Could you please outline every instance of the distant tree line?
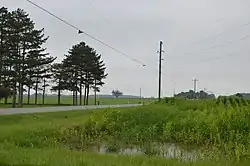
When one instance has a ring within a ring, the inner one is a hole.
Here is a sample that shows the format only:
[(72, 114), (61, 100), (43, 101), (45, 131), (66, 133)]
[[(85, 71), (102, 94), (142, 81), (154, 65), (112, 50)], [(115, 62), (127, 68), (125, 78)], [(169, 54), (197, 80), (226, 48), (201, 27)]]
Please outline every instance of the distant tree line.
[(235, 93), (237, 94), (233, 95), (234, 96), (241, 98), (248, 99), (250, 99), (250, 93)]
[(214, 99), (215, 97), (215, 95), (213, 94), (209, 94), (206, 92), (202, 90), (199, 92), (195, 92), (192, 90), (187, 91), (189, 92), (182, 92), (174, 95), (174, 97), (178, 97), (190, 99)]
[[(89, 47), (86, 43), (82, 42), (73, 46), (64, 57), (63, 61), (59, 63), (55, 63), (56, 58), (50, 55), (43, 46), (49, 38), (44, 33), (44, 29), (36, 29), (35, 24), (24, 10), (18, 9), (14, 11), (10, 11), (3, 6), (0, 10), (0, 99), (4, 98), (4, 102), (8, 103), (8, 97), (12, 97), (12, 107), (21, 106), (23, 105), (23, 101), (24, 91), (28, 94), (27, 104), (30, 104), (31, 89), (35, 91), (35, 99), (34, 104), (37, 104), (38, 92), (42, 90), (43, 102), (44, 105), (46, 88), (50, 86), (52, 87), (51, 91), (56, 91), (58, 94), (58, 104), (61, 104), (61, 93), (64, 91), (71, 91), (73, 105), (77, 105), (88, 104), (88, 97), (91, 89), (95, 92), (100, 91), (100, 87), (104, 84), (103, 80), (107, 77), (105, 64), (101, 58), (101, 57), (93, 48)], [(80, 99), (80, 103), (78, 103), (78, 95)], [(82, 104), (82, 96), (84, 99)]]

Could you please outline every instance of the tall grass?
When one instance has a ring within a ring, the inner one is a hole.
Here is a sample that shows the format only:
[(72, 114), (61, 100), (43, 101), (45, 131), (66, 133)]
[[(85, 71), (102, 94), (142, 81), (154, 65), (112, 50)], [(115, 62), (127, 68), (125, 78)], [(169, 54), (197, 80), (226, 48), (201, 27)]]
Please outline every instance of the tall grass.
[(94, 143), (111, 142), (116, 145), (123, 145), (127, 146), (132, 145), (147, 146), (156, 142), (160, 143), (173, 142), (183, 145), (193, 146), (206, 149), (210, 151), (215, 150), (228, 159), (238, 160), (238, 161), (248, 157), (249, 153), (250, 127), (250, 111), (248, 102), (242, 99), (234, 98), (220, 98), (217, 100), (188, 100), (171, 98), (167, 98), (159, 103), (142, 107), (125, 109), (114, 109), (97, 112), (92, 114), (85, 123), (68, 129), (69, 130), (64, 131), (62, 139), (60, 141), (70, 144), (71, 141), (80, 148), (85, 147), (87, 142), (89, 144)]

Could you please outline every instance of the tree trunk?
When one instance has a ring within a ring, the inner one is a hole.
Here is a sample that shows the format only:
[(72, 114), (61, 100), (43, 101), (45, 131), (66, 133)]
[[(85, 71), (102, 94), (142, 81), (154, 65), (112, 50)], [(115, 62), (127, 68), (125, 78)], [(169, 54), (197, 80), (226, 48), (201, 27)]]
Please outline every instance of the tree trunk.
[(95, 85), (94, 89), (95, 95), (95, 106), (96, 104), (96, 91), (97, 93), (96, 84), (96, 78), (94, 83)]
[(30, 94), (31, 88), (29, 84), (28, 91), (28, 96), (27, 103), (29, 106), (30, 102)]
[(22, 88), (21, 86), (22, 90), (21, 97), (21, 105), (23, 105), (23, 97), (24, 93), (23, 95), (24, 88), (22, 84)]
[(19, 91), (18, 106), (21, 107), (22, 107), (23, 101), (23, 85), (24, 79), (23, 81), (24, 77), (24, 68), (25, 52), (26, 48), (25, 48), (26, 46), (24, 42), (22, 54), (21, 53), (20, 49), (19, 51), (19, 55), (23, 56), (22, 57), (22, 62), (20, 66), (19, 72), (20, 76), (19, 85)]
[[(8, 98), (10, 97), (5, 97), (4, 105), (5, 104), (9, 103), (8, 102)], [(7, 85), (9, 82), (9, 77), (4, 79), (6, 80), (4, 81), (7, 81)], [(11, 70), (11, 67), (9, 67), (9, 70)], [(5, 86), (8, 87), (8, 85)], [(8, 69), (7, 68), (7, 70), (8, 70)]]
[(21, 79), (18, 85), (18, 107), (21, 107), (22, 103), (21, 105), (21, 97), (22, 89), (21, 91), (22, 88)]
[(8, 97), (5, 97), (4, 104), (7, 104), (8, 102)]
[(78, 95), (77, 86), (77, 82), (76, 80), (75, 87), (75, 104), (77, 107), (78, 103)]
[(58, 105), (62, 104), (61, 103), (61, 79), (59, 79), (58, 92)]
[(17, 93), (16, 90), (17, 86), (16, 88), (16, 83), (15, 81), (13, 91), (12, 104), (12, 108), (15, 108), (16, 106), (16, 97)]
[(77, 107), (78, 103), (78, 91), (76, 89), (75, 94), (75, 104)]
[(46, 81), (44, 77), (43, 86), (43, 90), (42, 103), (44, 106), (45, 102), (45, 95), (46, 85)]
[(86, 105), (90, 104), (89, 103), (89, 84), (87, 87), (87, 92), (86, 101)]
[(61, 104), (60, 99), (61, 99), (61, 95), (60, 92), (61, 92), (59, 88), (58, 93), (58, 105), (60, 105)]
[(95, 96), (95, 106), (96, 104), (96, 81), (95, 84), (95, 90), (94, 88)]
[(86, 100), (87, 90), (87, 86), (85, 84), (84, 89), (84, 105), (86, 105)]
[(80, 101), (79, 102), (80, 105), (82, 105), (82, 83), (80, 82), (79, 96)]
[(72, 98), (72, 103), (74, 107), (75, 104), (75, 91), (73, 89)]
[(3, 47), (4, 35), (5, 35), (3, 30), (4, 24), (3, 26), (3, 21), (2, 24), (0, 27), (1, 27), (0, 32), (1, 36), (0, 37), (0, 84), (2, 84), (2, 77), (1, 77), (3, 70), (3, 64), (4, 52)]
[(30, 102), (30, 98), (31, 84), (31, 76), (29, 77), (28, 90), (28, 96), (27, 103), (29, 106)]
[(38, 94), (38, 76), (37, 76), (35, 88), (35, 104), (37, 104)]

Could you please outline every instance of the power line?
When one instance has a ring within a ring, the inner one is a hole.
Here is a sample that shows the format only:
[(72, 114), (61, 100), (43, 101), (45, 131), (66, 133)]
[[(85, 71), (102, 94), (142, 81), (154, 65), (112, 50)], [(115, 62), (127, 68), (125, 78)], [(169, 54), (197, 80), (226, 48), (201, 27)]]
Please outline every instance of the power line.
[[(228, 54), (224, 55), (226, 56), (219, 56), (211, 58), (207, 58), (202, 61), (199, 61), (195, 64), (199, 65), (198, 64), (206, 63), (211, 61), (218, 60), (231, 57), (237, 56), (239, 54), (235, 54), (232, 53)], [(178, 65), (180, 69), (180, 67), (187, 67), (184, 65), (187, 65), (187, 63), (182, 63)]]
[[(227, 32), (231, 32), (238, 29), (245, 27), (250, 26), (250, 20), (246, 22), (239, 25), (233, 27), (228, 30), (225, 30), (215, 34), (215, 35), (208, 36), (192, 42), (184, 44), (182, 44), (182, 46), (193, 45), (207, 40), (210, 39), (218, 37)], [(171, 50), (175, 50), (178, 49), (179, 46), (178, 45), (176, 46)], [(217, 20), (216, 22), (218, 22)]]
[(207, 51), (219, 48), (225, 46), (225, 45), (235, 43), (233, 42), (241, 40), (245, 40), (249, 38), (250, 38), (250, 35), (246, 35), (248, 36), (244, 36), (239, 38), (235, 40), (230, 40), (226, 42), (221, 44), (217, 44), (207, 48), (205, 48), (199, 51), (191, 53), (187, 53), (189, 54), (193, 54), (197, 53), (201, 51)]
[[(228, 54), (224, 55), (226, 56), (219, 56), (208, 58), (202, 59), (202, 61), (199, 61), (195, 64), (199, 65), (198, 64), (206, 63), (212, 61), (226, 58), (231, 57), (238, 56), (238, 54), (236, 53), (230, 53)], [(250, 38), (250, 35), (247, 36), (243, 37), (242, 37), (237, 40), (242, 41)], [(184, 62), (185, 63), (182, 63), (178, 64), (179, 68), (186, 67), (184, 66), (188, 64)], [(192, 62), (191, 66), (193, 64)]]
[[(244, 36), (234, 40), (230, 40), (220, 44), (216, 44), (212, 46), (205, 48), (199, 50), (195, 52), (189, 52), (185, 54), (190, 55), (196, 54), (202, 51), (209, 51), (222, 47), (226, 45), (231, 44), (235, 42), (245, 40), (250, 38), (250, 35), (245, 35), (247, 36)], [(176, 57), (182, 57), (180, 56), (173, 56)]]
[(142, 65), (143, 67), (146, 66), (145, 64), (138, 60), (124, 53), (109, 45), (97, 38), (84, 31), (77, 27), (60, 17), (56, 15), (44, 8), (35, 3), (30, 0), (26, 0), (26, 1), (40, 9), (52, 16), (64, 23), (73, 28), (77, 30), (80, 35), (82, 33), (96, 41), (102, 44), (116, 52), (124, 56), (125, 56), (130, 59)]

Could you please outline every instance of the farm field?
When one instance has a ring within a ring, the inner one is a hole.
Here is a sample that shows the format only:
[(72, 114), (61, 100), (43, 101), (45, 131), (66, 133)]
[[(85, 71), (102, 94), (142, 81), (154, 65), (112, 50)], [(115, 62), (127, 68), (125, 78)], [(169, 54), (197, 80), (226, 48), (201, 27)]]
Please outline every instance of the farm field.
[(105, 165), (124, 166), (128, 165), (141, 166), (164, 166), (168, 165), (185, 166), (222, 166), (226, 165), (233, 166), (246, 166), (250, 164), (249, 156), (250, 134), (250, 109), (249, 102), (238, 98), (220, 98), (217, 100), (187, 100), (167, 98), (158, 103), (133, 108), (105, 109), (83, 111), (76, 111), (22, 115), (0, 116), (0, 165), (20, 165), (46, 165), (50, 166), (59, 165), (69, 165), (76, 166), (80, 165), (93, 166), (101, 166)]
[[(119, 99), (113, 98), (99, 98), (99, 104), (102, 105), (107, 105), (126, 104), (137, 104), (141, 101), (145, 103), (146, 104), (151, 103), (155, 101), (155, 99), (150, 99), (146, 98), (141, 100), (142, 99), (134, 98), (117, 98)], [(35, 99), (34, 97), (30, 98), (30, 105), (24, 103), (27, 103), (27, 97), (24, 97), (23, 106), (24, 107), (43, 107), (54, 106), (58, 106), (57, 101), (57, 97), (47, 96), (45, 99), (45, 103), (43, 106), (42, 102), (42, 98), (41, 97), (39, 98), (38, 99), (37, 105), (33, 104), (35, 103)], [(59, 105), (66, 106), (72, 105), (72, 98), (70, 97), (62, 97), (61, 100), (61, 104)], [(0, 104), (0, 108), (7, 108), (11, 107), (11, 105), (12, 99), (8, 99), (8, 103), (10, 104), (4, 104), (4, 101), (1, 101)], [(90, 98), (89, 101), (89, 105), (94, 105), (94, 98)], [(78, 102), (79, 104), (79, 101)]]

